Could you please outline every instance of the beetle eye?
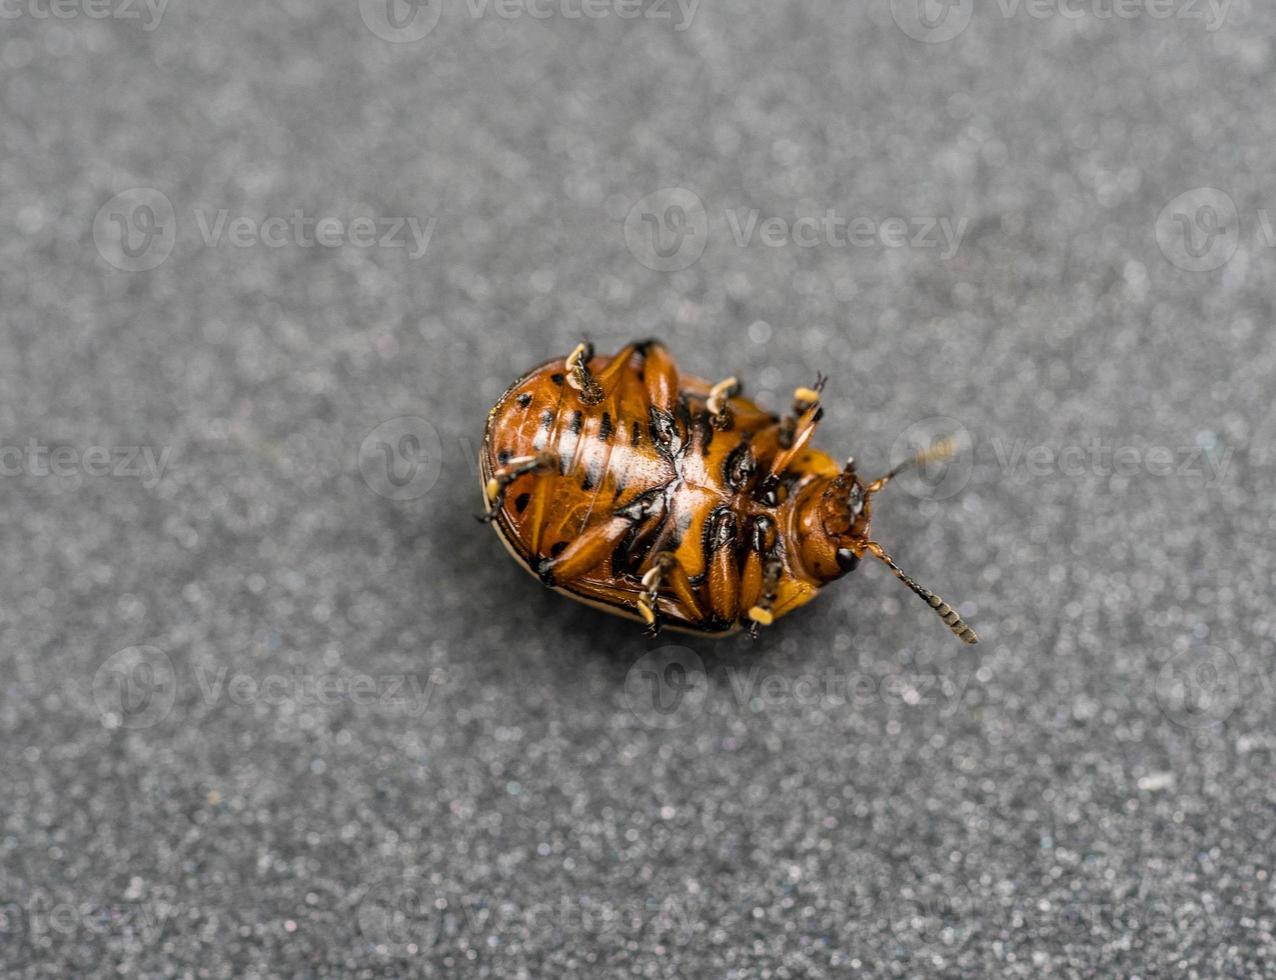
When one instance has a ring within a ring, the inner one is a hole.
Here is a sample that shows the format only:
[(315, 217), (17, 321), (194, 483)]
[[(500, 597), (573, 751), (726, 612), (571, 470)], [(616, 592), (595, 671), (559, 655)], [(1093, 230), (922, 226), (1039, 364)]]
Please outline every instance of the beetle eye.
[(839, 548), (836, 553), (836, 559), (840, 570), (844, 573), (848, 573), (853, 570), (858, 566), (860, 560), (850, 549), (844, 548)]

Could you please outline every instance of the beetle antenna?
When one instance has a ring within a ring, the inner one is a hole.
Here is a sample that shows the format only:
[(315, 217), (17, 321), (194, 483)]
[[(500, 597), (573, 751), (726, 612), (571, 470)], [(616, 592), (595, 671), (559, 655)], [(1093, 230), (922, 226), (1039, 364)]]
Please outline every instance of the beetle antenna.
[(931, 606), (955, 635), (967, 644), (978, 643), (978, 638), (974, 630), (964, 622), (953, 608), (941, 598), (912, 580), (876, 542), (865, 541), (863, 547), (887, 566), (897, 578)]
[(866, 486), (865, 491), (867, 496), (879, 491), (898, 475), (908, 470), (928, 463), (941, 461), (952, 456), (957, 451), (957, 439), (955, 435), (948, 435), (912, 456)]

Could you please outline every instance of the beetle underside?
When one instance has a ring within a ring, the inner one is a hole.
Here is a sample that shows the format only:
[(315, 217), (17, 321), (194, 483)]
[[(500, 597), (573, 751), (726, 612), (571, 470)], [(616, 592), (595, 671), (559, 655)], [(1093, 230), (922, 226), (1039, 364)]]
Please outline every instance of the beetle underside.
[(668, 353), (657, 341), (629, 345), (611, 358), (596, 358), (584, 343), (563, 360), (549, 362), (515, 382), (490, 411), (481, 460), (486, 516), (516, 559), (546, 585), (603, 610), (643, 621), (654, 632), (664, 627), (722, 636), (747, 625), (753, 631), (813, 599), (823, 585), (849, 572), (866, 553), (878, 558), (937, 611), (964, 642), (975, 642), (975, 634), (945, 602), (911, 581), (869, 536), (871, 498), (898, 470), (865, 486), (855, 474), (853, 460), (842, 467), (809, 443), (820, 419), (822, 379), (795, 392), (792, 414), (780, 419), (743, 398), (733, 377), (714, 385), (680, 374)]

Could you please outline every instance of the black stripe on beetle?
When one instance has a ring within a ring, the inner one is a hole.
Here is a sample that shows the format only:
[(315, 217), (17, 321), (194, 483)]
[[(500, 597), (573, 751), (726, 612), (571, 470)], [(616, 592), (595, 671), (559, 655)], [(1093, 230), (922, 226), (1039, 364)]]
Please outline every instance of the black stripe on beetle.
[(756, 461), (750, 445), (746, 442), (742, 442), (733, 449), (724, 462), (723, 478), (728, 488), (737, 492), (745, 488), (752, 479), (756, 468)]

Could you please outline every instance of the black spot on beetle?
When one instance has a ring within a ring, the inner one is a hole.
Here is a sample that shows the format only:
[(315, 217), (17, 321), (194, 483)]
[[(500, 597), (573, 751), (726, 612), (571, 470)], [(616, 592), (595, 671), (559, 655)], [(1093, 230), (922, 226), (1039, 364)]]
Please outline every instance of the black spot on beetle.
[(613, 423), (608, 412), (604, 411), (601, 417), (599, 432), (599, 438), (605, 442), (609, 441), (614, 429)]
[(560, 541), (552, 545), (550, 551), (551, 557), (557, 558), (565, 549), (567, 545), (567, 541)]
[(551, 374), (550, 379), (555, 385), (562, 386), (565, 380), (564, 375), (558, 372)]
[(507, 464), (513, 454), (508, 450), (500, 450), (497, 455), (498, 463), (503, 466)]
[(551, 409), (545, 409), (542, 413), (539, 420), (541, 427), (545, 429), (551, 428), (555, 419), (554, 413)]
[(516, 401), (519, 407), (525, 408), (529, 406), (532, 400), (532, 395), (525, 391), (517, 396)]
[(517, 497), (515, 501), (515, 507), (518, 513), (522, 513), (525, 509), (530, 500), (530, 493), (524, 492)]
[(574, 434), (579, 434), (583, 426), (583, 414), (579, 411), (574, 411), (569, 421), (569, 429)]

